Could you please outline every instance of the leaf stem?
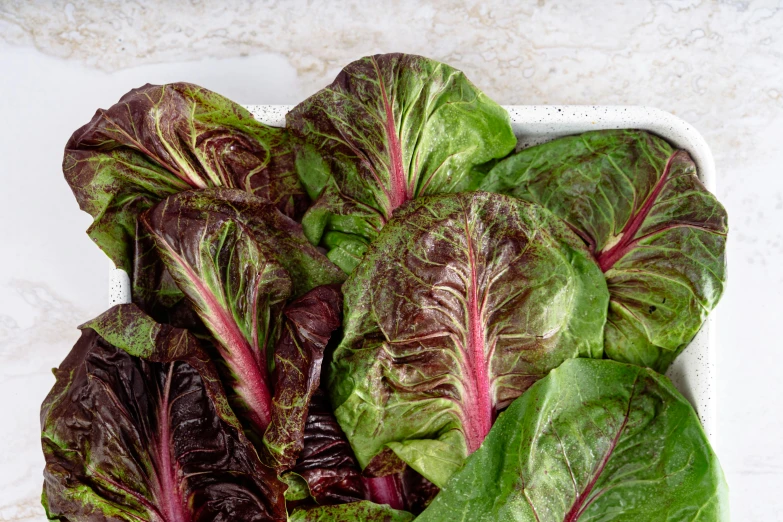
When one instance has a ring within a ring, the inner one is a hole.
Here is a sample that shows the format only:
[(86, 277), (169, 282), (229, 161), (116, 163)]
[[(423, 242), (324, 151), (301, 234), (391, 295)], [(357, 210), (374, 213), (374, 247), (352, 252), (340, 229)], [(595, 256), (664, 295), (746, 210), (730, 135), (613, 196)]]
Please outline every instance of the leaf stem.
[(404, 510), (405, 506), (402, 491), (400, 474), (393, 474), (388, 476), (373, 478), (363, 478), (369, 494), (370, 500), (378, 504), (388, 504), (392, 509)]
[(626, 224), (620, 234), (620, 240), (608, 249), (598, 253), (597, 262), (604, 273), (612, 268), (614, 264), (627, 254), (632, 248), (634, 243), (635, 237), (649, 213), (654, 205), (669, 177), (673, 161), (682, 151), (675, 151), (668, 159), (661, 176), (655, 185), (642, 206), (639, 210)]

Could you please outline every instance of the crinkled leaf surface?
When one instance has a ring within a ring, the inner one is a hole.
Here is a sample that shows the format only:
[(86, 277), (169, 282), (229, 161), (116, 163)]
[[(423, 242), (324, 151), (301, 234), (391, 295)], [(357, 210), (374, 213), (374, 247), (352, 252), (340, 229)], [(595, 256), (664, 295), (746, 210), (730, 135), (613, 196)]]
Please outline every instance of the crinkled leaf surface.
[(395, 510), (386, 505), (381, 505), (366, 501), (362, 501), (346, 504), (294, 510), (289, 519), (290, 522), (409, 522), (414, 520), (414, 516), (408, 512)]
[(156, 248), (154, 238), (141, 222), (137, 219), (133, 250), (132, 273), (130, 273), (132, 302), (136, 304), (157, 321), (181, 327), (196, 328), (197, 324), (193, 322), (193, 317), (183, 323), (178, 316), (189, 311), (191, 316), (195, 314), (179, 288), (169, 273)]
[(333, 333), (341, 324), (342, 297), (339, 285), (317, 287), (285, 307), (283, 329), (275, 349), (274, 394), (272, 401), (271, 422), (264, 436), (265, 447), (271, 452), (276, 467), (290, 468), (297, 460), (306, 442), (306, 425), (310, 420), (308, 413), (312, 407), (311, 400), (319, 385), (324, 351)]
[(332, 84), (295, 107), (286, 117), (287, 127), (307, 142), (307, 148), (300, 152), (297, 159), (303, 182), (311, 196), (318, 199), (302, 220), (306, 233), (315, 244), (322, 243), (329, 249), (329, 257), (348, 272), (355, 266), (370, 241), (401, 204), (422, 195), (456, 192), (477, 186), (480, 175), (473, 167), (504, 156), (513, 150), (516, 142), (507, 112), (484, 95), (458, 71), (444, 64), (420, 56), (400, 54), (386, 54), (366, 57), (346, 66)]
[[(339, 326), (341, 297), (336, 287), (312, 285), (342, 281), (343, 273), (305, 240), (297, 224), (254, 196), (232, 189), (211, 189), (181, 193), (170, 197), (140, 218), (153, 238), (170, 274), (211, 333), (220, 356), (227, 369), (226, 380), (232, 402), (256, 443), (262, 441), (273, 466), (287, 467), (294, 463), (301, 448), (309, 398), (319, 383), (323, 351), (333, 330)], [(309, 291), (284, 310), (293, 289)], [(292, 284), (292, 276), (298, 276), (297, 285)]]
[[(148, 213), (142, 220), (153, 235), (153, 241), (159, 235), (156, 231), (165, 229), (173, 233), (175, 229), (185, 229), (192, 224), (200, 221), (233, 220), (248, 229), (258, 246), (269, 251), (291, 277), (293, 297), (298, 297), (317, 286), (342, 283), (347, 276), (306, 240), (300, 225), (279, 212), (274, 206), (259, 198), (240, 190), (215, 188), (210, 189), (184, 192), (170, 197)], [(184, 220), (188, 225), (177, 223)]]
[(645, 132), (619, 130), (592, 132), (560, 139), (522, 151), (496, 165), (485, 179), (480, 189), (509, 194), (547, 207), (564, 220), (589, 244), (606, 276), (611, 298), (605, 337), (607, 357), (648, 366), (663, 371), (692, 339), (720, 298), (726, 278), (725, 243), (728, 230), (726, 210), (698, 179), (695, 164), (686, 152), (674, 150), (663, 140)]
[[(43, 501), (49, 518), (73, 521), (181, 522), (226, 520), (247, 521), (286, 520), (283, 487), (272, 470), (263, 466), (228, 405), (215, 370), (192, 336), (186, 331), (155, 323), (134, 305), (119, 305), (89, 323), (75, 347), (55, 372), (56, 384), (45, 400), (41, 410), (42, 442), (46, 462)], [(120, 349), (97, 334), (96, 329), (128, 350)], [(127, 352), (150, 358), (145, 361)]]
[(439, 487), (483, 441), (498, 413), (537, 380), (566, 359), (579, 356), (601, 357), (608, 296), (603, 275), (580, 239), (546, 209), (499, 194), (465, 193), (456, 195), (421, 198), (398, 210), (344, 285), (344, 337), (334, 355), (328, 382), (336, 415), (363, 467), (378, 467), (372, 459), (397, 456)]
[(431, 505), (416, 521), (425, 522), (465, 520), (480, 522), (510, 521), (547, 522), (728, 521), (728, 491), (719, 462), (711, 449), (694, 410), (668, 379), (649, 369), (606, 360), (575, 359), (566, 362), (532, 387), (500, 416), (481, 448), (468, 459), (464, 468), (454, 475)]
[(213, 336), (221, 358), (231, 372), (227, 387), (234, 392), (231, 403), (259, 441), (271, 421), (273, 389), (269, 369), (276, 340), (280, 332), (283, 308), (291, 293), (291, 281), (285, 269), (278, 263), (274, 254), (257, 243), (249, 229), (239, 221), (195, 209), (182, 209), (176, 198), (167, 200), (141, 219), (153, 236), (169, 272)]
[(304, 446), (292, 471), (306, 481), (309, 493), (318, 504), (324, 505), (348, 503), (366, 499), (366, 494), (360, 469), (350, 446), (334, 416), (326, 393), (317, 389), (311, 400), (304, 435)]
[(309, 203), (296, 174), (293, 148), (287, 132), (258, 123), (244, 108), (213, 92), (185, 82), (165, 85), (147, 85), (129, 92), (108, 110), (98, 110), (90, 122), (75, 132), (67, 144), (63, 164), (65, 176), (81, 208), (96, 219), (87, 233), (118, 266), (131, 273), (136, 216), (168, 195), (190, 189), (217, 186), (240, 188), (263, 198), (291, 217), (299, 218)]

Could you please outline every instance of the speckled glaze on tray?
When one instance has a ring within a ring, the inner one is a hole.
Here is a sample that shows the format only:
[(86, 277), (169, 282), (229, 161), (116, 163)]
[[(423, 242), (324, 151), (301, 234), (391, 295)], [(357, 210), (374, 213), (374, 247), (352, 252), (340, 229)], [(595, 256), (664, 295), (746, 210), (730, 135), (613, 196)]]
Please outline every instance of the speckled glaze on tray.
[[(640, 106), (553, 106), (505, 106), (510, 115), (512, 126), (519, 142), (517, 148), (522, 149), (546, 142), (558, 137), (595, 130), (630, 128), (649, 131), (665, 139), (675, 146), (688, 151), (696, 163), (699, 177), (709, 191), (716, 191), (714, 159), (708, 145), (697, 130), (676, 116), (658, 109)], [(697, 412), (704, 428), (712, 442), (716, 442), (716, 404), (715, 389), (716, 369), (715, 358), (717, 353), (715, 324), (712, 315), (686, 349), (675, 361), (667, 372), (674, 384), (693, 405)], [(284, 126), (286, 113), (293, 107), (285, 105), (249, 105), (248, 109), (259, 121), (274, 126)], [(112, 269), (110, 273), (110, 305), (130, 302), (130, 284), (127, 274), (123, 270)]]

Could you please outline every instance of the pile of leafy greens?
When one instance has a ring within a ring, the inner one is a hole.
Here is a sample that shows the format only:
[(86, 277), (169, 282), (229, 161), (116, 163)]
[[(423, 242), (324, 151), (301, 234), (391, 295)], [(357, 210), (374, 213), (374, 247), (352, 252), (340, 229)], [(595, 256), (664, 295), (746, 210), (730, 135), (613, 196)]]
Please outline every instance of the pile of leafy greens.
[(131, 303), (118, 305), (81, 326), (82, 336), (55, 373), (56, 382), (41, 408), (42, 444), (46, 462), (42, 501), (50, 520), (153, 522), (226, 521), (442, 521), (727, 520), (727, 492), (721, 469), (691, 406), (661, 373), (689, 343), (719, 299), (725, 279), (726, 212), (704, 187), (689, 154), (642, 130), (595, 131), (518, 151), (508, 114), (454, 68), (420, 56), (391, 54), (366, 57), (347, 66), (332, 84), (292, 109), (283, 129), (264, 125), (238, 104), (205, 89), (184, 83), (136, 88), (73, 134), (66, 146), (63, 170), (79, 204), (95, 218), (87, 233), (131, 280)]

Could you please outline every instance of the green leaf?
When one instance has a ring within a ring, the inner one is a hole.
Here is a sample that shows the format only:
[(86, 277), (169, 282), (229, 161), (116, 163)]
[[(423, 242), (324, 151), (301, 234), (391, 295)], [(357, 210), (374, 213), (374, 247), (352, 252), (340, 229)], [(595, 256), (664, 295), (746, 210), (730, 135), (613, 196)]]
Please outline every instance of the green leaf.
[(281, 474), (280, 478), (287, 486), (285, 494), (285, 498), (288, 502), (308, 499), (311, 495), (307, 482), (299, 475), (292, 472)]
[(717, 458), (711, 449), (694, 410), (668, 379), (648, 369), (606, 360), (575, 359), (567, 361), (533, 386), (500, 416), (480, 449), (468, 458), (464, 468), (454, 475), (416, 522), (495, 521), (544, 522), (729, 521), (727, 486)]
[(498, 413), (536, 381), (570, 357), (601, 357), (608, 296), (603, 275), (578, 237), (548, 210), (498, 194), (465, 193), (421, 198), (398, 210), (344, 285), (344, 337), (334, 354), (329, 376), (329, 386), (336, 415), (363, 468), (386, 470), (377, 475), (400, 470), (394, 459), (400, 459), (440, 487), (480, 445)]
[[(516, 142), (507, 112), (483, 94), (458, 71), (444, 64), (415, 55), (388, 54), (365, 57), (346, 66), (332, 84), (295, 107), (286, 117), (287, 127), (307, 144), (299, 147), (297, 164), (301, 179), (311, 197), (317, 199), (302, 221), (307, 235), (314, 244), (320, 243), (324, 232), (332, 231), (357, 235), (352, 241), (371, 241), (396, 209), (407, 201), (423, 195), (456, 192), (477, 187), (482, 174), (476, 167), (504, 156), (513, 150)], [(349, 272), (357, 263), (343, 252), (329, 257)], [(339, 249), (332, 240), (329, 250)]]
[(504, 193), (545, 206), (567, 222), (587, 243), (605, 273), (611, 298), (605, 338), (607, 357), (664, 371), (692, 339), (720, 298), (726, 278), (725, 245), (728, 228), (725, 209), (697, 178), (695, 165), (686, 152), (674, 150), (662, 139), (641, 131), (618, 130), (591, 132), (559, 139), (524, 150), (496, 165), (482, 183), (481, 190)]
[(403, 511), (395, 510), (386, 505), (381, 505), (366, 501), (330, 506), (323, 506), (307, 509), (298, 509), (293, 511), (289, 518), (289, 522), (409, 522), (415, 519), (413, 515)]

